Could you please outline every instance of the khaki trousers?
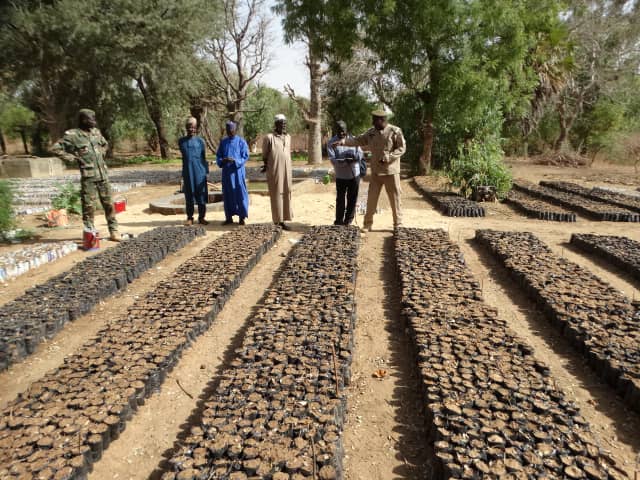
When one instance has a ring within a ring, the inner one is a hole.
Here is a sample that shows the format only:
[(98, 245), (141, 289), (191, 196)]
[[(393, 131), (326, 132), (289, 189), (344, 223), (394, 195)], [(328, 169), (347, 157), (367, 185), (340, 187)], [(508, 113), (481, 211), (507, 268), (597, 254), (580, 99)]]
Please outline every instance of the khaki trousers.
[(381, 190), (384, 185), (391, 206), (393, 217), (394, 228), (402, 225), (401, 193), (400, 174), (388, 175), (378, 175), (372, 174), (369, 185), (367, 207), (364, 222), (364, 228), (370, 228), (373, 223), (373, 217), (376, 211)]

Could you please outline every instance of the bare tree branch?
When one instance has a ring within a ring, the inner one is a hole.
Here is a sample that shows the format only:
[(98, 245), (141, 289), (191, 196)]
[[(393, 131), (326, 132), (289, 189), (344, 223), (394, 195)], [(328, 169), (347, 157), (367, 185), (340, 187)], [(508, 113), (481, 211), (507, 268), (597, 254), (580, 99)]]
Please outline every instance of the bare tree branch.
[(555, 149), (568, 147), (568, 137), (577, 119), (584, 111), (586, 106), (593, 105), (599, 97), (609, 95), (617, 86), (617, 79), (622, 75), (637, 72), (640, 59), (634, 49), (639, 43), (640, 33), (637, 16), (640, 12), (636, 4), (630, 10), (624, 2), (612, 2), (604, 0), (589, 1), (589, 8), (582, 8), (581, 2), (576, 2), (569, 11), (567, 19), (570, 41), (576, 46), (573, 52), (573, 64), (567, 75), (566, 80), (554, 95), (549, 95), (549, 100), (555, 103), (560, 125), (560, 133), (554, 144)]
[(296, 103), (302, 114), (305, 122), (311, 122), (312, 118), (311, 117), (311, 113), (309, 107), (305, 104), (304, 100), (298, 97), (295, 93), (294, 89), (287, 83), (284, 88), (284, 89), (288, 96)]
[(266, 7), (265, 0), (223, 0), (225, 31), (223, 36), (208, 42), (205, 47), (205, 52), (215, 60), (217, 69), (208, 81), (210, 90), (201, 101), (239, 124), (238, 132), (242, 135), (242, 122), (245, 102), (251, 94), (250, 86), (261, 78), (268, 68), (271, 60), (268, 48), (270, 41), (270, 19), (266, 15)]

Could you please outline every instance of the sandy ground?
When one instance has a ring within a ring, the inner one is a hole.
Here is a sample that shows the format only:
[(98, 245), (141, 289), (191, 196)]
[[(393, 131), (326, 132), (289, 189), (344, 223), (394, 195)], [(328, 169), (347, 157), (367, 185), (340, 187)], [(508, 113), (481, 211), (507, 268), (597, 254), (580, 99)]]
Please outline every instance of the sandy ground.
[[(428, 471), (428, 456), (424, 447), (426, 443), (425, 421), (421, 407), (422, 401), (415, 369), (413, 350), (406, 348), (409, 343), (405, 323), (400, 315), (399, 288), (391, 254), (393, 237), (390, 231), (367, 234), (359, 256), (359, 268), (356, 293), (358, 320), (355, 336), (356, 348), (354, 354), (352, 382), (348, 391), (348, 413), (345, 430), (345, 479), (352, 480), (404, 478), (423, 479)], [(374, 377), (374, 371), (381, 378)]]
[(216, 389), (219, 374), (226, 363), (233, 358), (234, 350), (240, 346), (246, 322), (272, 280), (273, 272), (278, 269), (291, 245), (290, 240), (300, 235), (286, 233), (279, 241), (262, 259), (245, 280), (242, 289), (242, 295), (234, 295), (217, 316), (210, 330), (195, 341), (182, 357), (177, 365), (167, 377), (160, 392), (148, 399), (138, 411), (119, 438), (111, 444), (95, 467), (89, 479), (116, 478), (122, 479), (131, 478), (160, 478), (161, 474), (154, 472), (165, 458), (169, 458), (179, 443), (178, 439), (187, 436), (190, 428), (201, 416), (207, 395)]
[[(344, 429), (346, 479), (427, 479), (429, 467), (420, 398), (416, 395), (416, 370), (398, 308), (397, 287), (390, 258), (392, 218), (384, 193), (374, 223), (375, 233), (364, 236), (359, 257), (359, 275), (357, 291), (358, 321), (355, 332), (356, 348), (348, 396), (349, 410)], [(639, 283), (601, 261), (575, 251), (566, 245), (572, 232), (622, 234), (640, 241), (640, 224), (587, 221), (582, 218), (572, 224), (539, 221), (526, 218), (514, 210), (501, 204), (488, 205), (486, 218), (450, 218), (441, 216), (407, 181), (403, 181), (403, 199), (406, 227), (443, 228), (461, 247), (470, 268), (482, 285), (486, 302), (495, 307), (515, 332), (533, 347), (536, 356), (548, 364), (556, 381), (580, 408), (604, 446), (610, 449), (632, 476), (640, 449), (640, 418), (627, 410), (606, 385), (599, 381), (534, 307), (491, 258), (471, 240), (477, 227), (534, 232), (560, 254), (580, 264), (632, 297), (640, 298)], [(260, 263), (229, 302), (212, 328), (188, 350), (158, 393), (148, 400), (96, 467), (91, 479), (147, 478), (188, 424), (197, 421), (200, 395), (214, 385), (234, 342), (241, 338), (246, 321), (290, 246), (286, 238), (299, 235), (310, 225), (332, 223), (335, 204), (333, 185), (309, 184), (294, 194), (294, 232), (288, 233)], [(42, 374), (60, 364), (62, 360), (111, 317), (122, 314), (137, 295), (145, 291), (205, 245), (208, 240), (223, 232), (221, 212), (212, 212), (208, 236), (164, 260), (158, 267), (137, 280), (123, 293), (104, 302), (96, 311), (68, 325), (53, 341), (42, 345), (35, 355), (0, 375), (0, 405), (4, 404)], [(633, 168), (601, 166), (582, 169), (534, 166), (519, 162), (513, 164), (514, 177), (530, 180), (553, 179), (575, 180), (586, 185), (604, 185), (627, 188), (640, 182)], [(176, 186), (153, 186), (128, 192), (128, 211), (119, 215), (122, 232), (137, 233), (156, 226), (180, 224), (182, 217), (147, 213), (149, 200), (174, 193)], [(78, 252), (22, 276), (0, 288), (2, 303), (82, 259), (88, 253)], [(250, 222), (270, 222), (269, 198), (251, 195)], [(43, 240), (76, 239), (81, 227), (77, 218), (69, 228), (45, 232)], [(377, 369), (387, 370), (383, 379), (371, 378)], [(177, 387), (175, 379), (195, 398), (190, 398)], [(24, 223), (35, 226), (39, 221), (30, 216)], [(98, 227), (106, 231), (104, 218), (98, 218)]]

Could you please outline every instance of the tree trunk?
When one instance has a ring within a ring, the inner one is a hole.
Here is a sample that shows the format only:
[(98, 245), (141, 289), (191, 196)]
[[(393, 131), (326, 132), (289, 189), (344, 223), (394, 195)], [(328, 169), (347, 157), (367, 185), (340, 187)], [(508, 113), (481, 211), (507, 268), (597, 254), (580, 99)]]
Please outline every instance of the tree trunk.
[(243, 106), (241, 101), (236, 102), (236, 109), (232, 121), (236, 123), (236, 134), (244, 138), (244, 127), (243, 123), (244, 117), (242, 110)]
[(202, 126), (202, 122), (203, 108), (199, 103), (198, 99), (192, 98), (191, 102), (190, 111), (191, 116), (195, 118), (197, 122), (198, 131), (200, 131)]
[[(57, 141), (63, 137), (65, 131), (71, 127), (67, 124), (66, 111), (56, 102), (55, 87), (55, 82), (51, 71), (47, 69), (47, 63), (42, 61), (40, 67), (40, 86), (41, 96), (39, 102), (42, 112), (41, 119), (43, 129), (49, 133), (49, 144)], [(41, 149), (36, 146), (36, 152)]]
[(105, 128), (105, 129), (101, 131), (104, 137), (107, 142), (107, 149), (105, 154), (105, 158), (108, 159), (112, 160), (114, 157), (115, 140), (114, 139), (109, 132), (110, 132), (110, 128)]
[(38, 121), (31, 135), (31, 144), (35, 155), (42, 156), (49, 154), (49, 144), (50, 140), (57, 140), (58, 137), (52, 137), (52, 134), (47, 128), (43, 121)]
[(567, 150), (567, 144), (568, 132), (569, 130), (567, 126), (567, 122), (564, 116), (560, 115), (560, 122), (559, 120), (560, 131), (559, 135), (554, 144), (554, 150), (556, 151)]
[(200, 128), (200, 134), (204, 139), (208, 149), (209, 149), (214, 156), (217, 151), (218, 145), (217, 136), (212, 133), (209, 127), (208, 120), (207, 109), (205, 108), (202, 114), (202, 122)]
[(24, 151), (25, 154), (28, 155), (30, 154), (28, 147), (26, 132), (24, 128), (22, 128), (19, 130), (23, 145)]
[(582, 96), (580, 96), (575, 101), (576, 105), (571, 113), (567, 113), (566, 105), (561, 101), (558, 106), (558, 114), (560, 129), (559, 135), (554, 144), (554, 151), (566, 151), (570, 149), (569, 140), (569, 133), (571, 132), (574, 122), (582, 111)]
[(529, 143), (527, 138), (525, 138), (523, 142), (523, 154), (524, 158), (528, 158), (529, 156)]
[(431, 111), (427, 114), (422, 127), (423, 141), (423, 150), (419, 160), (419, 174), (424, 175), (429, 174), (432, 168), (432, 153), (434, 137), (433, 115)]
[(160, 150), (161, 158), (166, 159), (169, 157), (169, 149), (162, 112), (161, 104), (155, 84), (150, 75), (143, 76), (141, 75), (136, 80), (138, 86), (144, 98), (148, 113), (156, 129)]
[(63, 137), (65, 131), (71, 126), (67, 124), (67, 121), (54, 102), (47, 99), (45, 104), (43, 106), (43, 121), (45, 130), (49, 133), (49, 143), (55, 142)]
[(0, 128), (0, 147), (2, 151), (2, 154), (5, 155), (7, 154), (7, 150), (5, 138), (2, 130)]
[(323, 76), (321, 63), (319, 59), (313, 57), (310, 51), (308, 64), (310, 75), (310, 100), (309, 115), (307, 120), (308, 132), (308, 164), (322, 164), (322, 126), (321, 122), (322, 116), (322, 108), (321, 89)]
[(107, 149), (105, 153), (105, 158), (110, 160), (114, 160), (115, 145), (119, 139), (113, 134), (113, 126), (115, 122), (115, 118), (112, 116), (110, 111), (97, 111), (96, 114), (100, 120), (98, 126), (103, 136), (107, 142)]

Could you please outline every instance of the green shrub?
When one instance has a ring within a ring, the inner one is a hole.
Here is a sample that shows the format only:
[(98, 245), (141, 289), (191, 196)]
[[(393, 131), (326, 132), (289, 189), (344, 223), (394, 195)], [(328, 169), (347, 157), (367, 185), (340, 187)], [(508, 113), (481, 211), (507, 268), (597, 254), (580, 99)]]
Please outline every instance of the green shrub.
[(78, 214), (82, 213), (80, 186), (70, 182), (66, 184), (58, 186), (58, 193), (52, 200), (52, 205), (54, 209), (66, 209), (68, 213)]
[(490, 138), (483, 141), (474, 140), (464, 146), (459, 147), (457, 157), (451, 160), (450, 164), (445, 171), (452, 185), (460, 188), (460, 192), (466, 197), (470, 196), (474, 187), (481, 186), (495, 186), (498, 197), (502, 197), (511, 189), (512, 177), (511, 173), (503, 161), (503, 152), (497, 138)]
[(20, 228), (16, 228), (17, 224), (16, 218), (13, 211), (14, 194), (11, 185), (6, 181), (0, 181), (0, 241), (11, 242), (19, 242), (33, 238), (35, 234), (34, 230)]
[(13, 208), (13, 192), (10, 184), (6, 181), (0, 181), (0, 237), (5, 238), (9, 231), (14, 230), (16, 223)]
[(20, 242), (32, 239), (32, 238), (36, 237), (35, 231), (31, 229), (18, 228), (12, 232), (11, 238), (12, 242)]

